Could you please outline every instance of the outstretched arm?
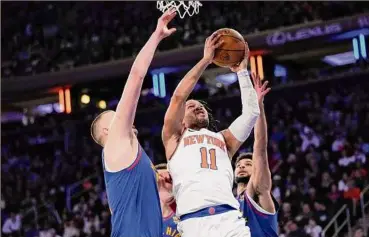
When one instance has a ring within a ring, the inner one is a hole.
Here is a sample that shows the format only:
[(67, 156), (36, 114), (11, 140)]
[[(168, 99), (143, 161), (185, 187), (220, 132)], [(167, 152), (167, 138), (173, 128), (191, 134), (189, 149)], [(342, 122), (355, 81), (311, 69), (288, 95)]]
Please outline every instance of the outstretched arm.
[(267, 83), (266, 81), (262, 86), (259, 76), (253, 77), (254, 81), (255, 89), (258, 96), (258, 100), (260, 109), (260, 115), (256, 122), (254, 130), (254, 138), (253, 161), (253, 169), (251, 177), (247, 187), (247, 192), (249, 196), (253, 198), (258, 195), (259, 199), (259, 203), (262, 208), (268, 212), (273, 213), (275, 212), (275, 207), (271, 195), (271, 189), (272, 185), (271, 174), (269, 168), (267, 152), (268, 137), (267, 128), (267, 123), (265, 114), (263, 101), (264, 95), (270, 91), (270, 87), (266, 89)]
[(204, 51), (204, 56), (185, 76), (178, 85), (173, 94), (168, 108), (164, 120), (164, 124), (162, 134), (162, 138), (165, 147), (169, 140), (173, 139), (177, 139), (181, 135), (182, 127), (182, 121), (184, 116), (185, 108), (185, 104), (188, 97), (194, 88), (203, 72), (212, 61), (214, 56), (214, 52), (216, 48), (220, 46), (222, 43), (219, 39), (220, 35), (214, 34), (206, 39)]
[(237, 151), (243, 143), (249, 136), (253, 128), (260, 113), (260, 110), (258, 105), (257, 96), (252, 84), (247, 68), (248, 55), (249, 53), (248, 47), (246, 47), (244, 60), (237, 66), (231, 68), (232, 72), (237, 72), (238, 79), (240, 87), (242, 107), (242, 112), (240, 116), (231, 124), (229, 128), (221, 132), (224, 136), (230, 158), (232, 158)]
[(122, 136), (132, 137), (132, 128), (136, 112), (138, 102), (140, 95), (143, 82), (154, 55), (157, 47), (161, 40), (175, 32), (175, 29), (168, 29), (167, 24), (175, 17), (176, 13), (173, 9), (166, 12), (159, 18), (156, 29), (147, 42), (138, 54), (132, 66), (131, 70), (124, 88), (122, 96), (117, 106), (115, 118), (113, 119), (119, 120), (120, 128), (119, 130)]
[(117, 106), (116, 111), (111, 123), (109, 130), (109, 135), (105, 146), (104, 153), (111, 153), (106, 157), (109, 157), (109, 166), (119, 170), (131, 163), (131, 161), (135, 159), (135, 155), (130, 159), (121, 160), (116, 153), (118, 153), (116, 148), (125, 144), (129, 144), (129, 147), (126, 147), (127, 157), (131, 146), (132, 148), (134, 139), (135, 136), (132, 129), (142, 85), (148, 69), (155, 53), (157, 47), (161, 40), (175, 32), (175, 29), (168, 29), (167, 26), (170, 21), (175, 17), (176, 13), (174, 9), (170, 9), (161, 16), (158, 20), (157, 27), (155, 31), (141, 50), (137, 56), (133, 64), (122, 94), (121, 98)]

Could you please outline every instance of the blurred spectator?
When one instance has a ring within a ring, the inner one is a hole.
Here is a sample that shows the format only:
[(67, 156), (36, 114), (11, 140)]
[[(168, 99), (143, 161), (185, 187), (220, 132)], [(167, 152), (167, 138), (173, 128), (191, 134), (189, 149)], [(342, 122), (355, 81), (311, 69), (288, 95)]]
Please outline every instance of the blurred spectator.
[[(352, 83), (352, 77), (344, 81), (292, 89), (294, 93), (284, 93), (281, 97), (278, 91), (271, 93), (265, 103), (268, 125), (272, 129), (268, 150), (268, 157), (273, 176), (273, 194), (281, 205), (279, 213), (280, 236), (305, 236), (304, 232), (317, 233), (322, 229), (341, 206), (346, 205), (357, 207), (351, 200), (357, 200), (360, 192), (368, 183), (368, 169), (367, 154), (361, 149), (369, 140), (365, 129), (369, 121), (369, 98), (366, 93), (369, 89), (369, 81), (363, 80), (358, 83)], [(2, 198), (2, 216), (5, 221), (11, 211), (21, 208), (22, 217), (21, 236), (34, 237), (38, 234), (48, 236), (108, 236), (110, 232), (110, 214), (104, 184), (101, 180), (101, 150), (89, 137), (89, 126), (98, 110), (94, 108), (76, 110), (71, 114), (52, 114), (42, 117), (35, 117), (34, 123), (2, 123)], [(158, 102), (158, 111), (152, 112), (150, 105), (150, 119), (147, 119), (146, 107), (141, 108), (136, 119), (140, 143), (152, 153), (154, 163), (164, 162), (165, 158), (160, 136), (160, 129), (164, 112), (163, 105)], [(208, 99), (209, 106), (214, 109), (214, 116), (218, 121), (219, 130), (226, 128), (233, 119), (240, 111), (239, 96), (233, 96), (233, 89), (226, 94), (221, 94)], [(363, 104), (356, 109), (359, 115), (357, 125), (347, 125), (344, 145), (334, 151), (333, 145), (337, 134), (343, 134), (341, 122), (354, 117), (349, 110), (355, 107), (353, 103)], [(252, 137), (241, 147), (241, 151), (252, 151)], [(355, 158), (340, 166), (339, 161), (342, 156)], [(206, 98), (208, 89), (205, 85), (201, 92)], [(34, 214), (34, 206), (40, 214), (36, 220)], [(332, 122), (325, 113), (334, 113)], [(352, 217), (353, 223), (358, 216), (353, 213)], [(63, 127), (66, 123), (75, 125)], [(335, 121), (336, 117), (340, 117), (341, 121)], [(74, 138), (65, 134), (75, 134)], [(328, 93), (326, 88), (333, 88)], [(199, 95), (195, 91), (194, 98)], [(37, 229), (37, 225), (43, 228)]]
[(48, 229), (41, 230), (39, 234), (39, 237), (62, 237), (59, 235), (57, 235), (55, 229), (51, 228), (46, 228)]
[(354, 233), (353, 237), (364, 237), (365, 235), (363, 228), (360, 227), (358, 228), (354, 231)]
[(344, 147), (344, 145), (346, 141), (344, 137), (345, 136), (340, 135), (339, 136), (338, 135), (336, 139), (332, 144), (332, 151), (335, 152), (342, 151)]
[(63, 237), (76, 237), (80, 236), (80, 231), (76, 228), (75, 223), (73, 220), (71, 221), (66, 221), (65, 225), (64, 226), (64, 232)]
[(302, 228), (298, 227), (296, 223), (293, 221), (289, 221), (286, 225), (285, 230), (287, 234), (286, 236), (289, 237), (309, 237), (309, 236)]
[(329, 200), (333, 203), (335, 203), (342, 197), (341, 192), (337, 189), (337, 185), (336, 184), (332, 184), (330, 188), (330, 191), (327, 196), (328, 196)]
[[(6, 78), (17, 76), (24, 76), (38, 74), (44, 72), (52, 72), (71, 69), (77, 67), (131, 57), (135, 56), (155, 26), (157, 17), (161, 14), (159, 10), (155, 9), (155, 2), (67, 2), (17, 2), (13, 1), (3, 3), (2, 26), (2, 76)], [(261, 2), (228, 1), (222, 2), (210, 2), (204, 1), (199, 14), (175, 21), (177, 33), (158, 46), (161, 51), (189, 46), (194, 44), (203, 43), (206, 37), (216, 30), (225, 26), (231, 26), (243, 34), (247, 34), (285, 26), (319, 20), (326, 20), (350, 15), (363, 12), (368, 9), (368, 5), (358, 2), (290, 2), (286, 1), (265, 3)], [(300, 105), (304, 106), (310, 106), (312, 102), (308, 96)], [(335, 93), (327, 99), (328, 104), (335, 103)]]
[(319, 147), (320, 145), (320, 139), (315, 134), (309, 127), (305, 126), (302, 133), (300, 133), (300, 134), (302, 141), (301, 149), (304, 153), (310, 146), (313, 146), (315, 148)]
[(319, 237), (321, 236), (322, 228), (322, 227), (316, 224), (315, 220), (311, 218), (310, 220), (309, 218), (309, 223), (305, 228), (306, 233), (310, 235), (310, 237)]
[(339, 181), (338, 186), (338, 190), (342, 192), (344, 192), (348, 191), (349, 187), (348, 186), (348, 177), (347, 173), (343, 173), (342, 179)]
[(326, 205), (323, 204), (318, 202), (314, 202), (314, 218), (317, 222), (319, 225), (324, 226), (327, 224), (328, 224), (329, 218), (329, 214), (328, 214)]
[(2, 232), (4, 235), (5, 236), (21, 236), (21, 228), (22, 226), (21, 217), (20, 215), (13, 212), (11, 214), (10, 212), (10, 217), (7, 218), (4, 223), (2, 228)]
[(354, 201), (358, 201), (360, 198), (360, 188), (356, 186), (355, 181), (351, 179), (349, 180), (347, 185), (348, 187), (347, 191), (343, 192), (345, 193), (343, 194), (345, 199), (350, 199)]

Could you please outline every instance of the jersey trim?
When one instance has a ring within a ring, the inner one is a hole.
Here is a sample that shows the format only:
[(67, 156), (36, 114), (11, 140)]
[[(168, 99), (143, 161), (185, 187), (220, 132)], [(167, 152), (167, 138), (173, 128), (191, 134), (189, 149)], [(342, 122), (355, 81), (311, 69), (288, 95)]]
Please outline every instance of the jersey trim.
[(139, 143), (138, 144), (138, 148), (137, 155), (134, 161), (131, 165), (126, 168), (129, 171), (133, 169), (135, 167), (136, 167), (142, 156), (142, 149)]
[(134, 161), (127, 167), (120, 170), (116, 171), (113, 172), (106, 169), (105, 161), (104, 148), (102, 151), (102, 159), (103, 171), (108, 173), (111, 174), (116, 174), (123, 171), (127, 170), (129, 171), (133, 169), (138, 163), (141, 158), (142, 153), (142, 149), (138, 141), (138, 148), (136, 157)]
[(259, 205), (245, 192), (244, 197), (247, 203), (247, 205), (251, 206), (252, 209), (259, 215), (263, 216), (267, 215), (272, 216), (276, 214), (277, 212), (272, 213), (265, 210)]

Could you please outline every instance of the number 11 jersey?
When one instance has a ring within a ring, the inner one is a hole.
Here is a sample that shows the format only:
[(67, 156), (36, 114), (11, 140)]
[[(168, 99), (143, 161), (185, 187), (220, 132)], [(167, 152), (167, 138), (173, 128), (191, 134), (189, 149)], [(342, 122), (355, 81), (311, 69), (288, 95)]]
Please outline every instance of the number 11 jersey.
[(176, 215), (180, 217), (185, 214), (191, 213), (212, 206), (227, 204), (239, 210), (239, 203), (233, 195), (232, 188), (234, 176), (232, 167), (223, 135), (220, 133), (216, 133), (204, 128), (199, 130), (186, 129), (174, 153), (168, 163), (168, 169), (171, 175), (173, 182), (173, 193), (175, 197), (177, 205), (177, 211)]

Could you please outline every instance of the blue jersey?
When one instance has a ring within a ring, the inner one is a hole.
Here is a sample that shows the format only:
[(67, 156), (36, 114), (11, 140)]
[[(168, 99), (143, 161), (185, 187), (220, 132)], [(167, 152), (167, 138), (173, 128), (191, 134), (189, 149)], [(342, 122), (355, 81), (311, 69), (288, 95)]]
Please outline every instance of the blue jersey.
[(179, 237), (181, 236), (177, 229), (177, 221), (174, 213), (173, 212), (170, 216), (166, 217), (163, 218), (163, 237)]
[(127, 168), (117, 172), (110, 172), (106, 171), (103, 160), (104, 175), (108, 201), (111, 213), (111, 220), (112, 226), (111, 237), (158, 237), (162, 236), (162, 217), (157, 185), (157, 181), (158, 175), (155, 168), (147, 155), (139, 145), (138, 150), (138, 154), (133, 164)]
[(276, 212), (275, 214), (268, 213), (264, 210), (253, 200), (245, 193), (241, 195), (239, 199), (240, 205), (240, 209), (246, 221), (247, 226), (250, 227), (251, 237), (278, 237), (278, 213), (279, 205), (276, 201), (272, 195), (272, 198), (275, 206)]

